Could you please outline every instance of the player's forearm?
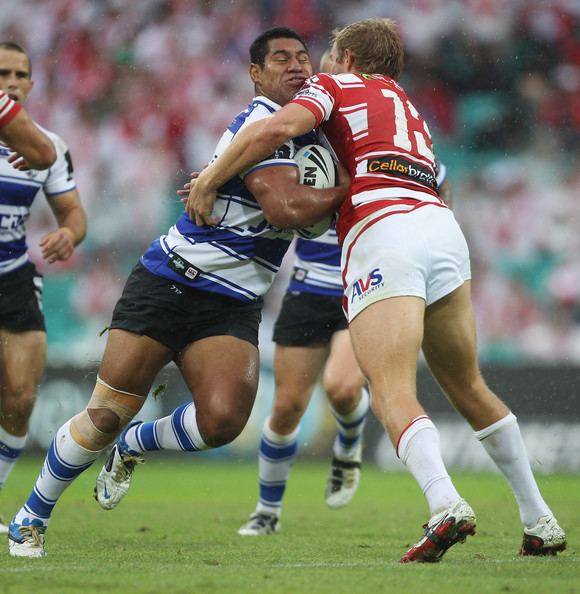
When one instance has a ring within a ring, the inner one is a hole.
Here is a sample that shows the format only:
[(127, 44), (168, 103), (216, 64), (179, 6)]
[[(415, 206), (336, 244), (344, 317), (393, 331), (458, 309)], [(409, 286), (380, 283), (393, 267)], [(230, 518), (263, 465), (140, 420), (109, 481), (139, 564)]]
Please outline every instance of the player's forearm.
[(69, 233), (74, 246), (76, 246), (82, 242), (86, 235), (87, 229), (86, 217), (84, 211), (81, 206), (78, 206), (69, 210), (64, 214), (57, 217), (59, 228)]
[(288, 192), (280, 197), (280, 207), (271, 214), (266, 216), (269, 223), (277, 227), (284, 228), (301, 228), (316, 223), (339, 208), (345, 197), (345, 192), (343, 188), (337, 187), (320, 190), (298, 184), (294, 187), (290, 187)]
[(200, 178), (207, 189), (214, 191), (238, 174), (267, 157), (288, 140), (285, 136), (283, 130), (268, 125), (269, 117), (252, 123), (243, 128), (219, 157), (201, 173)]
[(54, 145), (46, 135), (39, 129), (25, 112), (22, 109), (9, 124), (0, 129), (0, 138), (13, 150), (25, 158), (31, 168), (40, 170), (50, 167), (54, 162), (56, 158), (56, 151)]
[(348, 181), (345, 176), (340, 185), (322, 190), (298, 183), (298, 170), (287, 166), (269, 169), (259, 170), (251, 174), (247, 182), (248, 187), (259, 203), (266, 219), (271, 225), (281, 228), (301, 228), (316, 223), (339, 208), (346, 195), (348, 188)]

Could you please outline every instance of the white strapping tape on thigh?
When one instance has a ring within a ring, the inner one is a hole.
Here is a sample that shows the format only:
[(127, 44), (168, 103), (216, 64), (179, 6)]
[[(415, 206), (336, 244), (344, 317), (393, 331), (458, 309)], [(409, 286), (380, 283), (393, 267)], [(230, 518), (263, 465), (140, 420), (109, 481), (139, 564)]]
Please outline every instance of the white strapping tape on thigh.
[(144, 396), (135, 394), (125, 391), (114, 388), (107, 383), (103, 380), (97, 375), (96, 382), (115, 392), (126, 395), (135, 397), (137, 398), (146, 399), (147, 395)]

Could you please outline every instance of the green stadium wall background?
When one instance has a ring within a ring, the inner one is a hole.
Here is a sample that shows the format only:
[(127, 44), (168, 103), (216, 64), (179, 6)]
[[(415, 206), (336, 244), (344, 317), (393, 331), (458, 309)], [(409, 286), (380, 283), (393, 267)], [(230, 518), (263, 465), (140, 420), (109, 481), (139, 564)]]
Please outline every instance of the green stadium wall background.
[[(543, 473), (580, 471), (580, 367), (537, 367), (484, 367), (483, 372), (490, 385), (500, 394), (519, 418), (526, 445), (534, 470)], [(94, 385), (97, 370), (49, 366), (40, 387), (38, 401), (32, 417), (27, 449), (46, 450), (59, 426), (87, 404)], [(474, 437), (469, 427), (450, 406), (425, 368), (418, 373), (418, 389), (421, 401), (440, 429), (443, 457), (450, 468), (479, 471), (494, 469), (483, 449)], [(245, 430), (232, 444), (220, 449), (195, 455), (255, 461), (261, 428), (270, 411), (274, 389), (273, 370), (264, 367), (261, 371), (259, 390), (253, 412)], [(318, 386), (302, 424), (300, 434), (300, 458), (328, 458), (336, 427), (322, 391)], [(167, 415), (179, 405), (190, 400), (190, 396), (176, 368), (170, 365), (162, 372), (138, 418), (150, 420)], [(374, 463), (388, 471), (401, 470), (402, 466), (376, 419), (371, 415), (365, 433), (365, 463)]]

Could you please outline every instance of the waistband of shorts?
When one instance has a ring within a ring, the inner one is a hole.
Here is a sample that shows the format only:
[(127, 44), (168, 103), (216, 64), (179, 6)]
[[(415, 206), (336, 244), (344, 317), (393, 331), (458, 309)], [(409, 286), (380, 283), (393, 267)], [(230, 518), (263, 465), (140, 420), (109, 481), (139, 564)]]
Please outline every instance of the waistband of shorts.
[(10, 270), (3, 274), (0, 274), (0, 282), (8, 283), (13, 282), (17, 282), (21, 279), (36, 276), (42, 276), (37, 270), (33, 262), (27, 260), (24, 264), (14, 269)]

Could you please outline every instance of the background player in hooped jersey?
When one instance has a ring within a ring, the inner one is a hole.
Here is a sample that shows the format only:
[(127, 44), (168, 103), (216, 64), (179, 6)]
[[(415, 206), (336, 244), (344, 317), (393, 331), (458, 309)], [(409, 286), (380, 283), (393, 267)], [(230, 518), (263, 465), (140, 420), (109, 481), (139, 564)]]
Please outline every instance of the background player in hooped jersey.
[[(86, 408), (58, 429), (31, 495), (10, 524), (9, 547), (11, 556), (44, 557), (44, 535), (53, 509), (64, 490), (122, 432), (97, 480), (95, 496), (104, 509), (114, 509), (128, 490), (132, 472), (144, 451), (162, 450), (196, 451), (219, 447), (234, 440), (246, 424), (255, 399), (259, 370), (257, 341), (263, 294), (268, 290), (294, 235), (291, 228), (307, 226), (334, 211), (343, 200), (350, 180), (345, 176), (341, 185), (324, 190), (296, 185), (297, 165), (292, 159), (295, 143), (290, 141), (244, 173), (229, 180), (221, 189), (218, 205), (220, 221), (217, 228), (198, 226), (184, 213), (167, 234), (154, 241), (132, 272), (113, 313), (107, 343), (93, 394)], [(222, 152), (240, 130), (251, 122), (266, 118), (290, 100), (312, 72), (306, 44), (294, 30), (277, 27), (260, 35), (250, 47), (250, 74), (257, 96), (234, 120), (217, 145), (216, 155)], [(150, 423), (130, 422), (142, 407), (158, 371), (174, 359), (193, 396), (193, 403), (185, 404), (166, 417)]]
[[(270, 535), (279, 531), (283, 499), (291, 468), (297, 456), (299, 425), (322, 371), (323, 388), (336, 421), (338, 430), (333, 449), (333, 457), (325, 491), (325, 499), (328, 506), (337, 509), (349, 504), (360, 483), (362, 452), (362, 436), (370, 403), (370, 397), (362, 374), (355, 359), (342, 306), (342, 285), (340, 273), (340, 250), (334, 225), (315, 241), (297, 238), (292, 276), (274, 327), (273, 340), (276, 344), (274, 357), (275, 395), (271, 414), (264, 423), (259, 446), (259, 499), (255, 510), (238, 532), (242, 536)], [(328, 49), (321, 58), (320, 71), (330, 72), (332, 54)]]
[(525, 530), (520, 555), (553, 555), (566, 547), (566, 536), (540, 493), (531, 469), (515, 416), (487, 386), (478, 368), (474, 317), (470, 294), (470, 266), (467, 245), (451, 211), (441, 202), (436, 190), (432, 143), (427, 126), (397, 82), (404, 62), (402, 43), (393, 20), (371, 19), (347, 26), (335, 38), (336, 76), (321, 74), (310, 79), (294, 100), (271, 118), (247, 128), (220, 158), (201, 174), (192, 187), (186, 209), (200, 221), (211, 220), (215, 189), (221, 182), (266, 154), (290, 137), (319, 125), (352, 178), (351, 190), (340, 210), (337, 228), (342, 242), (342, 272), (351, 336), (358, 361), (370, 384), (374, 412), (383, 424), (397, 452), (424, 492), (431, 514), (422, 538), (403, 555), (401, 562), (438, 562), (447, 549), (475, 532), (475, 513), (454, 487), (441, 457), (438, 432), (416, 398), (417, 359), (421, 347), (433, 375), (459, 412), (468, 420), (480, 441), (509, 482), (516, 499)]
[[(0, 145), (0, 491), (23, 450), (27, 435), (29, 419), (34, 406), (37, 386), (44, 370), (46, 351), (46, 331), (41, 307), (42, 277), (28, 257), (25, 224), (29, 216), (31, 205), (39, 192), (44, 193), (54, 214), (58, 228), (43, 237), (40, 243), (43, 258), (50, 263), (68, 259), (86, 233), (86, 220), (73, 177), (72, 164), (67, 148), (58, 136), (45, 130), (57, 157), (51, 168), (43, 171), (27, 168), (32, 163), (27, 161), (23, 170), (12, 167), (13, 156), (8, 146)], [(11, 42), (0, 43), (0, 89), (19, 106), (25, 101), (33, 86), (29, 56), (21, 46)], [(0, 519), (0, 532), (8, 532), (8, 526)], [(24, 163), (20, 158), (14, 162)]]

